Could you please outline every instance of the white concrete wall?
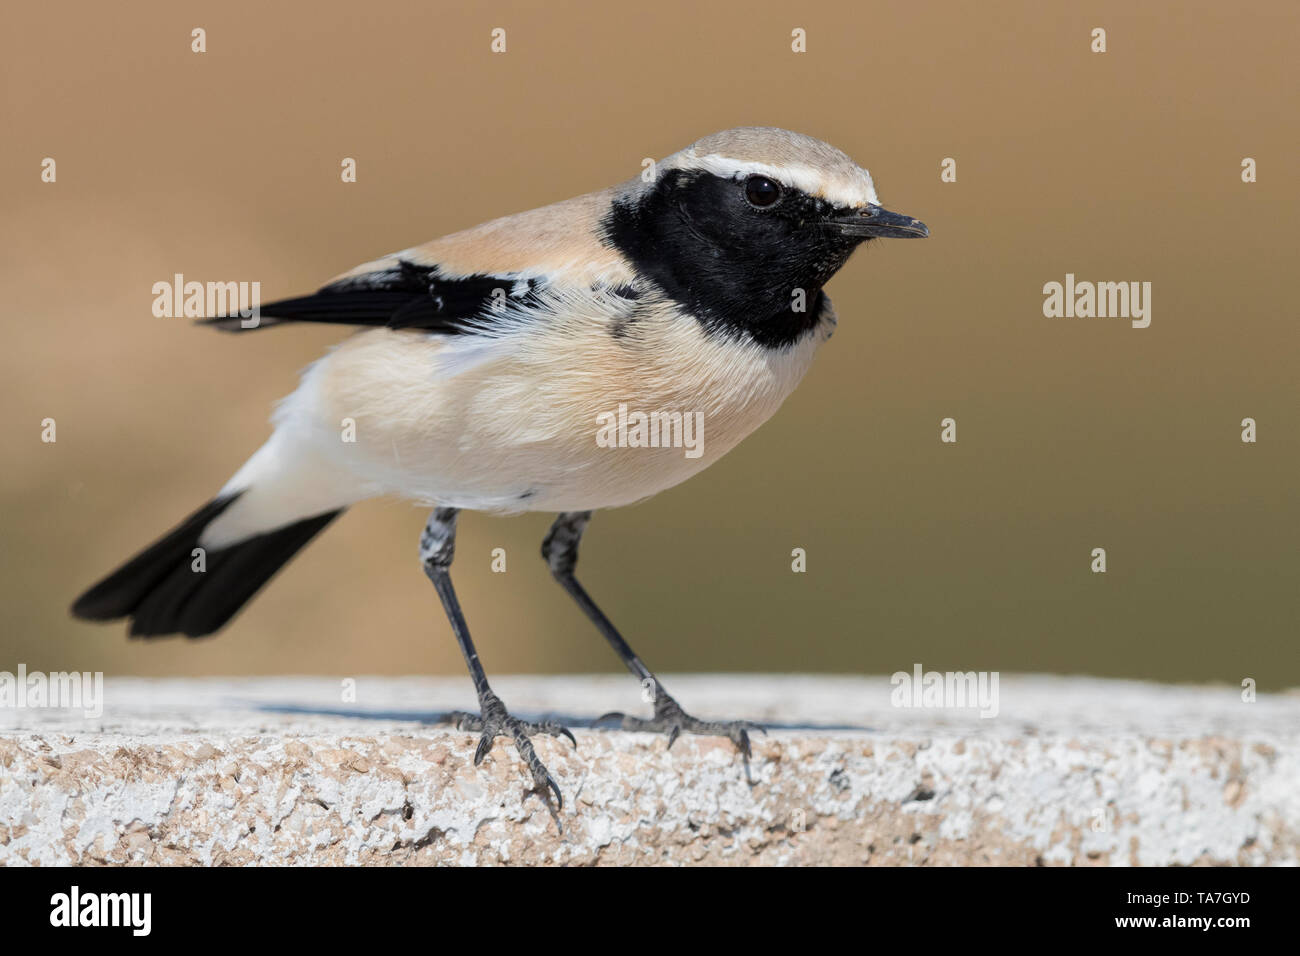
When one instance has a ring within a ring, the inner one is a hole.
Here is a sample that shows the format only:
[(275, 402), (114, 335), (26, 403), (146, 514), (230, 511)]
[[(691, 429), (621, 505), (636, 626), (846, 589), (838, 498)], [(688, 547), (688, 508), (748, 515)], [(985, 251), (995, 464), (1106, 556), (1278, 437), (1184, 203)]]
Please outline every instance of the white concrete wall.
[(1000, 680), (998, 717), (986, 720), (969, 711), (894, 708), (888, 678), (689, 676), (664, 681), (688, 710), (705, 717), (746, 717), (773, 724), (770, 736), (756, 738), (751, 784), (727, 741), (682, 738), (669, 753), (662, 737), (583, 728), (582, 722), (612, 709), (648, 709), (628, 676), (589, 678), (499, 677), (494, 686), (518, 716), (557, 713), (573, 727), (580, 747), (545, 737), (536, 745), (567, 799), (558, 821), (526, 790), (521, 761), (503, 740), (478, 769), (472, 765), (475, 736), (421, 721), (474, 703), (467, 679), (358, 678), (355, 702), (343, 700), (340, 681), (320, 678), (108, 681), (101, 718), (66, 710), (0, 708), (0, 864), (124, 863), (281, 864), (499, 863), (928, 864), (1274, 864), (1300, 861), (1300, 695), (1264, 696), (1248, 704), (1237, 687), (1177, 687), (1100, 680), (1023, 677)]

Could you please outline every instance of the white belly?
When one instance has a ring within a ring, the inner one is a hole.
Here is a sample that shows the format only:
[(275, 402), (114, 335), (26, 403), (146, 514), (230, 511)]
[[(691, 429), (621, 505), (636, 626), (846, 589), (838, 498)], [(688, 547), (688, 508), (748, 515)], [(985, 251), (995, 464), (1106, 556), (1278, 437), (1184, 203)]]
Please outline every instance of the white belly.
[[(611, 335), (602, 317), (577, 318), (487, 341), (469, 336), (444, 337), (382, 329), (363, 332), (344, 342), (308, 372), (299, 390), (277, 411), (278, 430), (311, 437), (315, 457), (348, 474), (367, 495), (390, 494), (438, 505), (493, 511), (565, 511), (613, 507), (638, 501), (683, 481), (712, 464), (774, 413), (805, 373), (820, 342), (829, 335), (833, 317), (791, 349), (775, 351), (704, 335), (695, 320), (664, 314), (653, 328), (642, 324), (621, 339)], [(638, 412), (658, 426), (650, 438), (671, 447), (631, 447), (651, 432), (639, 426)]]

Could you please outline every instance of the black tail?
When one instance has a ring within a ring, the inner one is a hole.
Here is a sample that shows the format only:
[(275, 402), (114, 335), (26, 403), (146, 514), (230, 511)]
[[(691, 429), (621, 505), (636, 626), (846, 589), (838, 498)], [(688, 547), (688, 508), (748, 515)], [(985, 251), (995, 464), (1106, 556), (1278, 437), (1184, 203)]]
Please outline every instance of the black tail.
[(102, 621), (131, 617), (130, 636), (151, 637), (182, 633), (191, 638), (211, 634), (225, 625), (282, 566), (338, 515), (342, 510), (316, 516), (203, 555), (203, 570), (195, 570), (195, 551), (202, 531), (234, 501), (237, 495), (214, 500), (195, 512), (172, 531), (80, 596), (70, 608), (77, 618)]

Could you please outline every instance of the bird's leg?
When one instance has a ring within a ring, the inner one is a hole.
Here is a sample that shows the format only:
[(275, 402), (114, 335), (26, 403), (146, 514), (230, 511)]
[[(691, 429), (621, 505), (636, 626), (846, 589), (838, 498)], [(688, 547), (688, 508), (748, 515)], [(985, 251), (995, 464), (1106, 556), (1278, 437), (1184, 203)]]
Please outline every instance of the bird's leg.
[(668, 733), (668, 748), (684, 733), (728, 737), (747, 760), (751, 754), (749, 731), (767, 732), (760, 726), (748, 721), (704, 721), (687, 714), (636, 654), (575, 578), (579, 543), (592, 512), (563, 512), (556, 519), (542, 545), (542, 554), (553, 575), (590, 619), (614, 649), (630, 672), (641, 681), (643, 688), (654, 707), (654, 717), (647, 719), (616, 713), (605, 714), (596, 723), (617, 721), (622, 730)]
[(535, 790), (546, 797), (548, 790), (554, 794), (558, 810), (563, 808), (563, 801), (559, 788), (537, 756), (529, 737), (541, 733), (566, 737), (577, 746), (571, 731), (554, 721), (527, 723), (513, 717), (489, 686), (450, 579), (450, 567), (452, 563), (458, 510), (454, 508), (438, 508), (431, 515), (421, 536), (420, 555), (424, 570), (436, 589), (464, 657), (476, 690), (481, 710), (479, 715), (460, 713), (450, 715), (460, 729), (482, 734), (473, 761), (477, 767), (489, 751), (496, 737), (509, 736), (532, 775)]

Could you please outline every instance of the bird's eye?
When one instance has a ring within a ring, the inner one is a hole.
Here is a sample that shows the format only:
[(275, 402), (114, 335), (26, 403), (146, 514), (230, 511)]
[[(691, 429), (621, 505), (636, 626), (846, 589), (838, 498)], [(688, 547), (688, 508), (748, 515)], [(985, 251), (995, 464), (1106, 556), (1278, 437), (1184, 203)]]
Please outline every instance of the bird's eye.
[(766, 177), (757, 175), (748, 177), (744, 184), (744, 194), (747, 201), (752, 205), (759, 208), (767, 208), (776, 204), (782, 196), (782, 189), (777, 183)]

